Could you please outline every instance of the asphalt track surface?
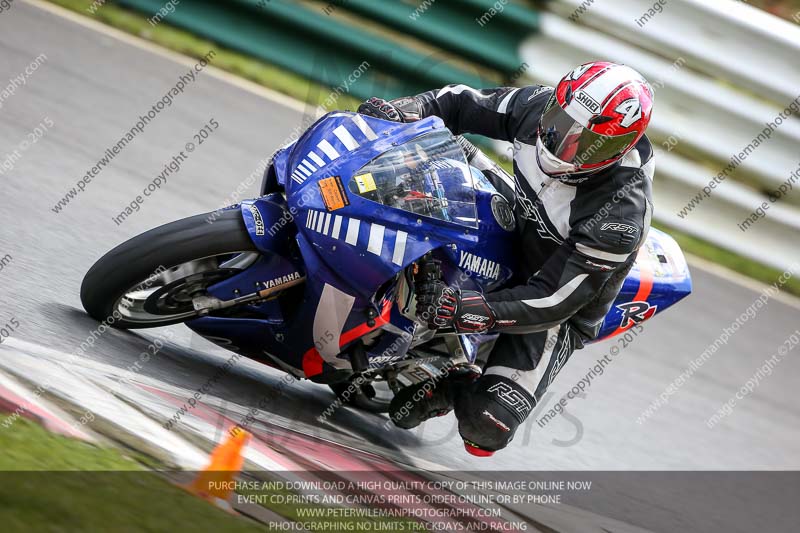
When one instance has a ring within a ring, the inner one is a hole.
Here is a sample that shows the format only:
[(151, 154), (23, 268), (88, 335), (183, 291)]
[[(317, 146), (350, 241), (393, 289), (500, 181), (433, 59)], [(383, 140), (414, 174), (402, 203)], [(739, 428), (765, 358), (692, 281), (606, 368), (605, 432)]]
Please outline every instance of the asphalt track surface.
[[(0, 108), (0, 158), (4, 159), (46, 117), (53, 126), (2, 175), (0, 257), (12, 256), (0, 271), (0, 323), (19, 322), (11, 338), (71, 354), (97, 324), (83, 313), (78, 296), (81, 279), (91, 264), (111, 247), (157, 225), (216, 208), (303, 121), (301, 107), (245, 89), (205, 71), (58, 214), (51, 209), (100, 157), (188, 71), (187, 66), (19, 1), (0, 16), (0, 85), (20, 74), (41, 52), (48, 58)], [(513, 445), (488, 461), (465, 454), (451, 415), (412, 433), (385, 428), (381, 418), (341, 408), (323, 428), (314, 418), (333, 401), (328, 388), (307, 382), (292, 384), (270, 407), (276, 417), (295, 430), (312, 433), (399, 462), (459, 470), (797, 470), (800, 466), (800, 415), (795, 394), (800, 365), (794, 351), (713, 429), (705, 423), (800, 326), (800, 306), (792, 299), (772, 298), (646, 422), (639, 424), (636, 419), (665, 388), (757, 298), (760, 288), (696, 263), (692, 267), (695, 291), (688, 300), (650, 322), (580, 397), (567, 404), (568, 415), (556, 417), (542, 429), (533, 421), (521, 429)], [(225, 352), (193, 336), (184, 327), (174, 327), (173, 344), (143, 370), (146, 377), (189, 390), (199, 387), (226, 357)], [(215, 398), (247, 406), (280, 380), (280, 373), (253, 364), (239, 365), (213, 389)], [(112, 221), (212, 117), (221, 125), (134, 214), (118, 226)], [(149, 333), (112, 332), (105, 334), (85, 357), (111, 367), (125, 368), (147, 346)], [(611, 341), (576, 352), (533, 417), (539, 417), (586, 374), (611, 345)], [(649, 522), (631, 509), (619, 512), (636, 524)], [(248, 189), (255, 195), (258, 181)]]

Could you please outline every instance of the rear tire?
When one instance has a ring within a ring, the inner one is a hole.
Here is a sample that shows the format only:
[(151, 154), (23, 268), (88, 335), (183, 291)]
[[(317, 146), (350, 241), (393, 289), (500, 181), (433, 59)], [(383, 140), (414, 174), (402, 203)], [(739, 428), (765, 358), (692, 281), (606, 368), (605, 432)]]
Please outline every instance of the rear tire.
[[(84, 277), (80, 293), (82, 303), (88, 314), (99, 321), (107, 321), (114, 327), (123, 329), (157, 327), (183, 322), (196, 316), (182, 316), (178, 313), (164, 313), (163, 321), (156, 312), (147, 321), (130, 316), (108, 320), (115, 312), (119, 314), (122, 297), (135, 293), (133, 289), (149, 282), (155, 284), (153, 273), (160, 269), (165, 269), (164, 284), (180, 274), (179, 266), (189, 263), (212, 263), (210, 259), (240, 252), (258, 252), (247, 230), (240, 209), (224, 210), (211, 224), (206, 213), (163, 225), (124, 242), (106, 254), (94, 264)], [(207, 271), (193, 274), (197, 287), (192, 286), (193, 290), (201, 288), (202, 282), (216, 283), (236, 272), (222, 269), (215, 272), (211, 267), (204, 265)]]

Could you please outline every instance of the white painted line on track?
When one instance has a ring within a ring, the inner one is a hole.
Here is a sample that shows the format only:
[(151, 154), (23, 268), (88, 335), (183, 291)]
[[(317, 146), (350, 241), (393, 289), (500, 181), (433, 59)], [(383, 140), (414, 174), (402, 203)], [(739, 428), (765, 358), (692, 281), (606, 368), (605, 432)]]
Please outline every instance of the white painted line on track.
[(11, 394), (6, 399), (17, 404), (17, 408), (3, 420), (2, 429), (12, 428), (17, 416), (26, 417), (30, 415), (41, 420), (44, 426), (65, 435), (91, 442), (96, 442), (96, 438), (88, 433), (77, 424), (75, 418), (49, 402), (24, 385), (10, 374), (0, 370), (0, 390), (4, 390), (3, 394)]
[(59, 359), (69, 359), (71, 355), (13, 338), (3, 342), (2, 351), (15, 351), (16, 357), (0, 357), (0, 365), (8, 372), (47, 387), (47, 391), (83, 408), (121, 428), (154, 447), (162, 450), (179, 466), (192, 470), (204, 467), (207, 462), (207, 455), (187, 441), (165, 429), (158, 423), (127, 403), (120, 400), (104, 387), (53, 360), (54, 355)]
[[(15, 375), (23, 375), (32, 382), (49, 383), (51, 392), (94, 412), (97, 416), (110, 420), (119, 426), (134, 430), (134, 434), (165, 450), (177, 459), (177, 463), (188, 470), (204, 467), (207, 457), (203, 452), (175, 433), (164, 428), (161, 424), (116, 397), (122, 395), (149, 410), (160, 410), (153, 399), (144, 401), (145, 391), (135, 387), (133, 391), (120, 391), (117, 395), (110, 393), (118, 387), (118, 382), (113, 379), (123, 377), (146, 386), (156, 387), (166, 394), (181, 398), (190, 396), (191, 391), (159, 381), (139, 373), (128, 376), (125, 369), (83, 357), (74, 358), (71, 354), (20, 339), (8, 338), (0, 347), (0, 352), (16, 352), (20, 357), (0, 357), (0, 367)], [(297, 465), (288, 457), (270, 457), (254, 448), (246, 454), (247, 459), (261, 468), (274, 471), (298, 469)], [(214, 441), (214, 435), (217, 429), (197, 416), (187, 416), (180, 420), (187, 430), (209, 441)], [(397, 464), (416, 469), (446, 471), (451, 469), (419, 457), (406, 456), (406, 460)], [(167, 414), (162, 416), (168, 418), (177, 407), (169, 403), (165, 403)], [(71, 360), (74, 366), (68, 368), (64, 363)], [(316, 436), (317, 440), (333, 441)], [(337, 442), (337, 446), (350, 447)], [(241, 406), (244, 411), (248, 406)], [(209, 402), (214, 403), (213, 397)]]
[[(47, 389), (60, 396), (68, 396), (68, 400), (83, 409), (91, 410), (95, 415), (104, 418), (161, 448), (177, 459), (179, 465), (190, 470), (196, 470), (205, 466), (208, 461), (207, 455), (177, 434), (164, 428), (156, 421), (130, 406), (117, 396), (121, 395), (130, 400), (136, 396), (148, 394), (134, 387), (132, 391), (119, 391), (116, 395), (107, 390), (114, 382), (113, 377), (125, 377), (113, 374), (123, 369), (81, 357), (83, 368), (97, 373), (97, 378), (101, 375), (110, 383), (105, 386), (96, 384), (92, 375), (81, 375), (73, 369), (68, 369), (59, 363), (73, 357), (63, 352), (18, 339), (8, 339), (4, 344), (8, 349), (30, 356), (31, 360), (23, 362), (17, 358), (16, 365), (24, 367), (27, 379), (51, 383)], [(260, 468), (272, 471), (303, 470), (289, 459), (278, 456), (270, 457), (251, 446), (245, 451), (245, 457)], [(180, 420), (187, 430), (213, 443), (218, 428), (196, 416), (188, 415)], [(191, 391), (169, 385), (138, 374), (135, 381), (158, 386), (166, 394), (181, 398), (191, 396)], [(137, 401), (137, 405), (142, 405), (147, 410), (159, 410), (152, 400), (147, 402)], [(168, 414), (176, 409), (172, 403), (164, 403)], [(6, 369), (16, 366), (12, 363), (7, 365)], [(65, 395), (65, 387), (70, 392)]]

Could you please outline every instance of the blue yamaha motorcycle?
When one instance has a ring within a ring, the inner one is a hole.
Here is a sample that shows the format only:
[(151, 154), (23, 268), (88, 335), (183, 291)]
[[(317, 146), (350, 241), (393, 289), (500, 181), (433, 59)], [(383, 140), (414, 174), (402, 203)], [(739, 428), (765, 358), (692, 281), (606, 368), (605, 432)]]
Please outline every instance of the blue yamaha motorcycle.
[[(302, 378), (326, 384), (351, 403), (375, 411), (385, 411), (394, 391), (435, 375), (445, 366), (482, 364), (497, 335), (459, 335), (429, 330), (415, 318), (414, 272), (428, 261), (435, 261), (445, 282), (467, 289), (491, 291), (510, 282), (516, 262), (513, 199), (504, 197), (472, 162), (476, 149), (450, 132), (436, 116), (405, 125), (352, 113), (332, 112), (319, 119), (296, 142), (277, 151), (265, 173), (260, 196), (211, 215), (199, 215), (161, 226), (123, 243), (101, 258), (86, 274), (80, 293), (86, 311), (99, 321), (114, 315), (115, 328), (159, 327), (182, 322), (198, 334), (223, 347)], [(599, 339), (618, 334), (667, 308), (691, 292), (691, 281), (685, 258), (673, 238), (653, 228), (603, 325)], [(511, 184), (514, 179), (495, 166), (494, 170)]]

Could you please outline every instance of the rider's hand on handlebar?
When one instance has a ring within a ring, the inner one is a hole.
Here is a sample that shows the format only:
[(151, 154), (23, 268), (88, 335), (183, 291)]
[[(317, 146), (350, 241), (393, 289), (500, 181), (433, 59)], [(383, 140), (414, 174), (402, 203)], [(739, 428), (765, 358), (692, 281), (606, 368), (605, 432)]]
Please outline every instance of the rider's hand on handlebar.
[(358, 108), (356, 112), (369, 116), (385, 120), (400, 122), (413, 122), (420, 119), (420, 115), (419, 105), (414, 98), (401, 98), (390, 101), (387, 101), (381, 98), (373, 97), (362, 103)]
[(475, 291), (460, 291), (451, 287), (440, 281), (426, 280), (416, 285), (417, 307), (417, 317), (428, 325), (429, 329), (453, 329), (458, 333), (482, 333), (487, 331), (495, 325), (495, 316), (491, 308), (480, 293)]
[(428, 325), (429, 329), (452, 328), (455, 315), (458, 305), (458, 300), (456, 291), (440, 281), (431, 281), (416, 285), (417, 304), (417, 317)]

